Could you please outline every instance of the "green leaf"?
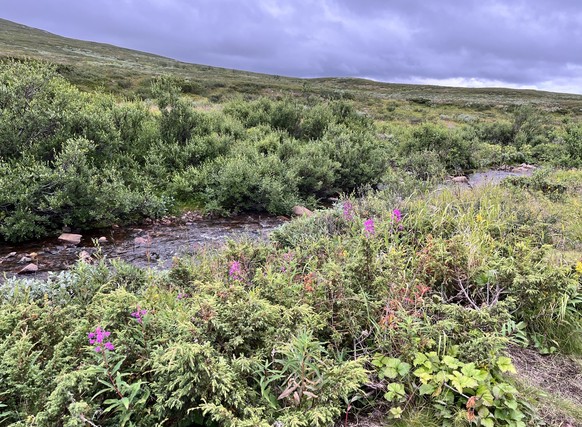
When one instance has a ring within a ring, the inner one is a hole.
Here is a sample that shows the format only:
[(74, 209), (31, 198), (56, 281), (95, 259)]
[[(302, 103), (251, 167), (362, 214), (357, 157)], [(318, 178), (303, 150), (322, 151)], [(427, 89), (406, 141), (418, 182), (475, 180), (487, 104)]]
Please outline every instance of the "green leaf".
[(422, 384), (419, 388), (419, 394), (422, 395), (427, 395), (431, 394), (435, 391), (436, 387), (432, 384), (430, 384), (426, 383), (428, 384)]
[(390, 402), (404, 398), (406, 394), (405, 393), (405, 389), (403, 385), (399, 383), (390, 383), (387, 387), (387, 391), (384, 396), (386, 400), (390, 401)]
[(123, 397), (121, 400), (121, 402), (127, 411), (129, 409), (130, 403), (129, 399), (127, 397)]
[(459, 367), (460, 366), (460, 362), (455, 358), (451, 356), (445, 355), (444, 357), (443, 355), (442, 361), (446, 366), (452, 369), (455, 369)]
[(391, 418), (400, 419), (403, 413), (403, 412), (402, 408), (398, 407), (394, 407), (389, 410), (389, 415), (390, 413)]
[(509, 357), (501, 356), (497, 359), (496, 363), (501, 372), (505, 372), (516, 373), (516, 370), (512, 363), (511, 359)]
[(390, 379), (394, 379), (399, 375), (404, 376), (408, 373), (410, 369), (410, 364), (403, 362), (396, 358), (387, 358), (385, 365), (385, 367), (381, 373), (386, 377)]
[(506, 400), (504, 403), (507, 407), (513, 410), (517, 410), (518, 404), (516, 400), (510, 399), (512, 400)]
[(430, 370), (424, 366), (421, 366), (421, 367), (417, 369), (412, 373), (417, 377), (424, 383), (428, 382), (429, 381), (433, 378), (433, 376)]
[(481, 420), (480, 419), (481, 425), (481, 426), (486, 427), (493, 427), (495, 426), (494, 421), (492, 418), (486, 418)]

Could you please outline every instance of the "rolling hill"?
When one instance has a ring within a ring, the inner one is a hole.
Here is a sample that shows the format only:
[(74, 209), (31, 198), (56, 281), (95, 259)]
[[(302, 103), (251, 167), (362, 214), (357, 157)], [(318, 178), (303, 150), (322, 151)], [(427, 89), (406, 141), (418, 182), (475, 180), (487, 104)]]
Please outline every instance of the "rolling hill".
[(305, 79), (263, 74), (182, 62), (161, 56), (105, 44), (67, 38), (0, 18), (0, 57), (27, 58), (42, 60), (58, 64), (60, 72), (71, 81), (87, 91), (97, 88), (124, 95), (144, 95), (148, 89), (151, 78), (156, 75), (171, 74), (183, 80), (184, 92), (216, 101), (238, 94), (249, 96), (265, 95), (270, 96), (311, 93), (328, 97), (346, 97), (368, 104), (381, 99), (383, 105), (388, 102), (410, 102), (423, 105), (439, 105), (450, 104), (462, 107), (484, 108), (524, 104), (536, 105), (547, 110), (566, 110), (579, 113), (582, 108), (582, 96), (539, 91), (496, 88), (459, 88), (436, 86), (384, 83), (356, 78), (323, 78)]

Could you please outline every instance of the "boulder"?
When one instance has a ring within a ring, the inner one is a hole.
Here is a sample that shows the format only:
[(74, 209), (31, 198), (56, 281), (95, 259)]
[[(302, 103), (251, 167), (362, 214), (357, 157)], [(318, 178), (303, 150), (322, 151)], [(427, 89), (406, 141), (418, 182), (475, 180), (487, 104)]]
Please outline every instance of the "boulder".
[(79, 234), (67, 233), (63, 233), (57, 238), (61, 241), (67, 243), (76, 245), (80, 243), (82, 237), (83, 236)]
[(29, 274), (34, 273), (38, 271), (38, 266), (32, 262), (21, 269), (18, 273), (19, 274)]
[(296, 205), (298, 206), (294, 206), (292, 209), (293, 214), (297, 216), (305, 216), (309, 217), (313, 215), (313, 212), (310, 210), (302, 206)]

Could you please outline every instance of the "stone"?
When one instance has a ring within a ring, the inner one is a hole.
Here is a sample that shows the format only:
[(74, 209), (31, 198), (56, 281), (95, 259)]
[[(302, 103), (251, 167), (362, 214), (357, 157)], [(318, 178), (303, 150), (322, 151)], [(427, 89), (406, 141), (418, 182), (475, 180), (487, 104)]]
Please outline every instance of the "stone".
[(91, 255), (86, 251), (81, 251), (79, 254), (79, 259), (83, 262), (90, 264), (93, 261)]
[(23, 256), (18, 262), (21, 264), (30, 263), (32, 260), (32, 258), (28, 256)]
[(296, 205), (298, 206), (294, 206), (292, 209), (293, 214), (297, 216), (305, 216), (309, 217), (313, 215), (313, 212), (310, 210), (302, 206)]
[(4, 257), (7, 259), (13, 257), (17, 255), (17, 252), (12, 252), (10, 253)]
[(134, 238), (134, 244), (139, 245), (146, 245), (150, 243), (151, 241), (152, 240), (147, 238), (141, 237), (138, 237)]
[(83, 236), (79, 234), (67, 233), (63, 233), (57, 238), (61, 241), (72, 244), (76, 245), (80, 243), (82, 237)]
[(451, 177), (451, 181), (455, 183), (463, 183), (468, 184), (469, 182), (468, 178), (465, 176), (454, 176), (456, 177)]
[(34, 273), (38, 271), (38, 266), (32, 262), (21, 269), (18, 273), (19, 274), (29, 274)]
[(99, 236), (98, 243), (107, 243), (108, 241), (106, 237), (104, 236), (100, 237)]

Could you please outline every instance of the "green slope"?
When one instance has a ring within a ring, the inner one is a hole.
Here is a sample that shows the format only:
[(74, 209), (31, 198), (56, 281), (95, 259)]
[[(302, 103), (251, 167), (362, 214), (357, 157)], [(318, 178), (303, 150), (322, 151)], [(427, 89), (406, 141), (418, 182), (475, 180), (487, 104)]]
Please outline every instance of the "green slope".
[(311, 93), (328, 97), (346, 96), (366, 104), (374, 101), (393, 102), (410, 101), (416, 104), (451, 104), (461, 107), (484, 108), (520, 104), (534, 104), (550, 110), (566, 110), (579, 112), (582, 107), (582, 96), (539, 91), (492, 88), (457, 88), (436, 86), (382, 83), (363, 79), (347, 78), (330, 78), (302, 79), (255, 73), (187, 63), (160, 56), (110, 45), (67, 38), (5, 20), (0, 18), (0, 57), (32, 58), (44, 60), (61, 65), (60, 70), (69, 80), (85, 89), (98, 88), (126, 95), (145, 94), (152, 76), (163, 74), (171, 74), (183, 79), (185, 92), (215, 101), (238, 94), (251, 96), (264, 95), (270, 96)]

